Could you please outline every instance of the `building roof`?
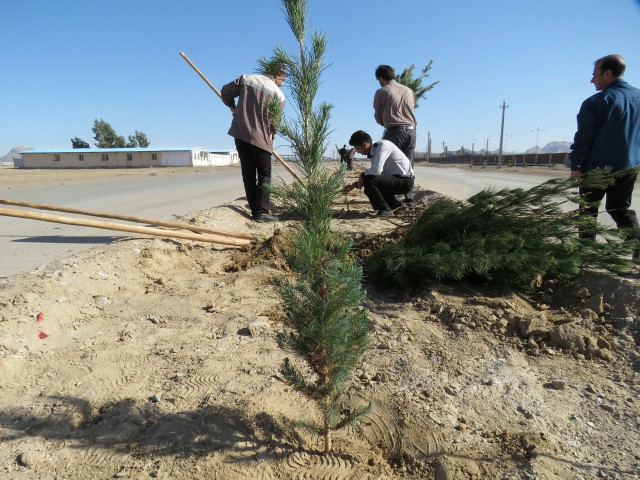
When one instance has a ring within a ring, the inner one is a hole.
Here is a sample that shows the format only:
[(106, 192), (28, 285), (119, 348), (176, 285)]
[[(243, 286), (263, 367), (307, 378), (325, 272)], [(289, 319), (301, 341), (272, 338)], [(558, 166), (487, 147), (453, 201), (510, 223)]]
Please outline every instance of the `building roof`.
[[(121, 152), (125, 153), (140, 152), (151, 152), (174, 151), (191, 151), (205, 148), (201, 147), (163, 147), (153, 148), (149, 147), (143, 148), (137, 147), (139, 148), (81, 148), (35, 149), (21, 151), (20, 154), (31, 153), (88, 153), (92, 152), (101, 153), (110, 153)], [(225, 152), (230, 150), (221, 150)]]
[(61, 148), (47, 149), (43, 148), (23, 150), (19, 152), (20, 154), (29, 153), (37, 154), (54, 153), (88, 153), (92, 152), (97, 153), (110, 153), (121, 152), (125, 153), (140, 152), (165, 152), (186, 151), (190, 151), (203, 149), (211, 153), (221, 153), (228, 154), (237, 150), (225, 148), (221, 149), (215, 149), (200, 147), (166, 147), (150, 148), (152, 147), (142, 148), (137, 148)]

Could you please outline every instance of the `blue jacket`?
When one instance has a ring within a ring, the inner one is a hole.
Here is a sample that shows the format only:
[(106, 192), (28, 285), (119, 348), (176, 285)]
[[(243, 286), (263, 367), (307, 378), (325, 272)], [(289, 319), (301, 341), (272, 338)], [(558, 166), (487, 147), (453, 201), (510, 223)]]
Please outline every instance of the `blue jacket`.
[(577, 117), (577, 129), (571, 149), (570, 159), (571, 163), (571, 170), (589, 171), (598, 168), (610, 167), (616, 170), (640, 166), (640, 89), (634, 88), (620, 78), (612, 82), (608, 87), (592, 96), (583, 102)]

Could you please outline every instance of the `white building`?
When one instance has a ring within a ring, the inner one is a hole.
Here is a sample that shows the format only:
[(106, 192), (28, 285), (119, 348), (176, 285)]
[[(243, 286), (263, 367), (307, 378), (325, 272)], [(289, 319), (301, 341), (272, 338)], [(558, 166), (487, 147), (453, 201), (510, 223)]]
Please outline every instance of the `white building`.
[(208, 152), (208, 165), (211, 166), (238, 165), (239, 165), (239, 156), (237, 150), (211, 150), (211, 148)]
[(124, 168), (213, 166), (232, 165), (240, 163), (237, 150), (208, 150), (200, 147), (180, 148), (148, 148), (88, 148), (66, 149), (33, 149), (20, 152), (22, 159), (14, 159), (14, 167), (19, 168), (48, 168), (53, 169), (76, 168)]

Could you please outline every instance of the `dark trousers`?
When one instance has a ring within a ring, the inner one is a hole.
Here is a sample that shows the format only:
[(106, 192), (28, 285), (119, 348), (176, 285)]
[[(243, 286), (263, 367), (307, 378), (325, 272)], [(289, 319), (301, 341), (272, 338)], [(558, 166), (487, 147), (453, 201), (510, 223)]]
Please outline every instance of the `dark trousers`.
[(239, 139), (235, 139), (235, 144), (239, 155), (243, 182), (247, 200), (253, 216), (270, 212), (270, 195), (263, 187), (271, 183), (272, 157), (271, 153)]
[[(392, 127), (385, 130), (382, 138), (395, 144), (407, 157), (410, 161), (412, 169), (414, 165), (414, 156), (416, 144), (416, 128), (398, 127)], [(405, 199), (413, 202), (414, 194), (413, 187), (410, 191), (405, 194)]]
[(353, 171), (353, 156), (351, 156), (347, 158), (347, 170), (349, 171)]
[(346, 163), (346, 167), (348, 171), (352, 171), (353, 169), (353, 156), (350, 156), (348, 153), (341, 161), (345, 163)]
[[(606, 196), (605, 207), (608, 214), (612, 217), (618, 228), (640, 228), (635, 211), (630, 209), (633, 190), (638, 174), (635, 172), (627, 175), (622, 175), (615, 178), (615, 183), (605, 189), (589, 188), (579, 188), (580, 197), (586, 202), (594, 202), (594, 205), (585, 205), (581, 206), (581, 214), (590, 215), (597, 219), (599, 202)], [(595, 234), (585, 231), (580, 233), (580, 237), (585, 238), (595, 238)]]
[(414, 177), (405, 177), (385, 175), (369, 175), (364, 177), (363, 182), (364, 192), (375, 210), (386, 210), (398, 208), (402, 204), (396, 199), (395, 195), (400, 194), (405, 194), (411, 191), (413, 187), (414, 181)]

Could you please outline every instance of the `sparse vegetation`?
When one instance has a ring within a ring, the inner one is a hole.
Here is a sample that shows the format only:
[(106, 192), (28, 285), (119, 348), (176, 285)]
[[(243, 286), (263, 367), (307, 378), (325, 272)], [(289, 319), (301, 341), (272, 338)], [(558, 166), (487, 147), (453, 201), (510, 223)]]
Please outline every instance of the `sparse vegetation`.
[(78, 137), (75, 137), (71, 139), (72, 147), (72, 148), (76, 149), (77, 148), (90, 148), (90, 144), (83, 140)]
[(101, 119), (95, 119), (92, 129), (96, 143), (95, 146), (99, 148), (125, 148), (148, 147), (150, 143), (146, 135), (142, 132), (136, 130), (134, 135), (130, 135), (127, 142), (124, 137), (118, 134), (109, 123)]

